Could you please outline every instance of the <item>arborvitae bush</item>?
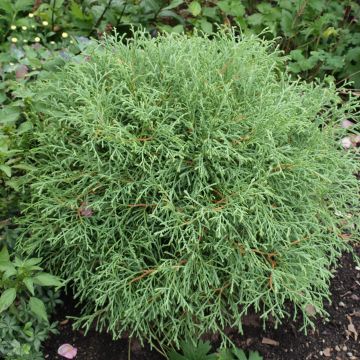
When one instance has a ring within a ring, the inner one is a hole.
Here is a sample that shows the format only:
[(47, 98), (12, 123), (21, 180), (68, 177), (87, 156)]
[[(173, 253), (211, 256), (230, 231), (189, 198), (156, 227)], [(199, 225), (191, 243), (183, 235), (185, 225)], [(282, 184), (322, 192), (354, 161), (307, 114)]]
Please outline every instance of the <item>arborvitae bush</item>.
[(37, 97), (33, 99), (34, 147), (28, 158), (35, 168), (28, 176), (32, 196), (24, 213), (24, 221), (29, 235), (21, 240), (20, 246), (23, 251), (45, 257), (51, 271), (72, 283), (76, 298), (82, 302), (83, 316), (78, 322), (89, 327), (95, 321), (99, 328), (109, 330), (115, 338), (125, 334), (168, 343), (209, 331), (220, 332), (229, 325), (241, 330), (243, 315), (252, 310), (278, 321), (293, 313), (302, 313), (304, 325), (308, 325), (314, 312), (324, 316), (323, 300), (328, 298), (331, 269), (342, 252), (350, 249), (349, 234), (355, 221), (358, 189), (354, 174), (356, 166), (354, 150), (344, 151), (339, 144), (344, 131), (338, 124), (356, 107), (354, 101), (343, 104), (333, 87), (291, 81), (282, 70), (284, 61), (272, 44), (253, 37), (239, 40), (234, 34), (222, 32), (213, 39), (170, 35), (151, 39), (141, 33), (135, 33), (133, 40), (110, 38), (100, 44), (81, 63), (70, 63), (52, 77), (36, 84)]

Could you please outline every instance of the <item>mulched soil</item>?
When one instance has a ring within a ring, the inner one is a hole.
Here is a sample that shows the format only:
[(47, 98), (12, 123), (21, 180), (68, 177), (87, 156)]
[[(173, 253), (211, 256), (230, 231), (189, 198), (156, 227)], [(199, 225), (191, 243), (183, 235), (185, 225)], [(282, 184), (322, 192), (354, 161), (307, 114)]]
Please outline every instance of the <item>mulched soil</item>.
[[(248, 317), (243, 335), (233, 333), (229, 335), (240, 348), (259, 351), (265, 360), (306, 360), (311, 359), (360, 360), (360, 268), (357, 268), (350, 254), (345, 254), (341, 260), (340, 266), (331, 283), (332, 303), (325, 306), (330, 315), (328, 323), (318, 318), (315, 331), (309, 331), (307, 336), (303, 333), (298, 331), (299, 325), (289, 320), (277, 329), (269, 327), (263, 330), (256, 316)], [(56, 318), (60, 323), (60, 334), (52, 336), (46, 343), (44, 350), (45, 358), (49, 360), (65, 359), (57, 355), (57, 348), (64, 343), (70, 343), (78, 349), (77, 360), (128, 360), (128, 344), (127, 340), (112, 341), (111, 337), (107, 334), (100, 334), (91, 330), (85, 337), (83, 332), (71, 330), (71, 320), (66, 321), (66, 316), (78, 314), (71, 299), (65, 299), (65, 304), (57, 313)], [(147, 348), (141, 349), (132, 345), (131, 360), (165, 360), (160, 354)], [(355, 250), (360, 257), (360, 245)]]

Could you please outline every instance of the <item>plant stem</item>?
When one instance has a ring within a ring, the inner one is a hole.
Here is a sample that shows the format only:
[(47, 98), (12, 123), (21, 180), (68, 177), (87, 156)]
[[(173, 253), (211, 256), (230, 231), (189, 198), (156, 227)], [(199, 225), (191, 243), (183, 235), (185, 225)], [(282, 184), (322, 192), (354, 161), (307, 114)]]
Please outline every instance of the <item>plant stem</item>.
[(53, 0), (52, 8), (51, 21), (51, 28), (53, 32), (54, 29), (54, 18), (55, 12), (56, 0)]
[(89, 38), (90, 36), (93, 32), (100, 24), (105, 14), (110, 7), (112, 3), (113, 0), (109, 0), (102, 13), (99, 17), (92, 29), (90, 31), (88, 35)]

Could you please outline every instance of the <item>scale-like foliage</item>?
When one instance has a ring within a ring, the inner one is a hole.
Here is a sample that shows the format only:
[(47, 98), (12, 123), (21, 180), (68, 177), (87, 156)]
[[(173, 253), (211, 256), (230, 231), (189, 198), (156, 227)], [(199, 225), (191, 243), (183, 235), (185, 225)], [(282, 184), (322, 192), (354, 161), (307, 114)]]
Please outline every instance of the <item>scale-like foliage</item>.
[(36, 85), (34, 141), (37, 145), (28, 157), (36, 169), (28, 175), (32, 195), (23, 219), (31, 236), (22, 238), (20, 246), (23, 250), (44, 257), (55, 274), (71, 281), (77, 298), (83, 302), (83, 317), (78, 322), (90, 327), (95, 319), (99, 327), (107, 329), (116, 337), (127, 334), (168, 343), (209, 331), (221, 331), (227, 326), (241, 327), (241, 317), (251, 309), (279, 321), (288, 314), (285, 307), (287, 301), (303, 313), (305, 325), (310, 323), (309, 307), (324, 316), (323, 301), (329, 294), (330, 269), (340, 254), (350, 247), (343, 229), (351, 229), (350, 213), (356, 210), (358, 189), (354, 173), (356, 165), (354, 151), (343, 151), (339, 145), (340, 121), (355, 107), (354, 103), (342, 104), (334, 89), (291, 81), (281, 71), (283, 61), (272, 44), (253, 37), (240, 40), (233, 35), (222, 32), (212, 39), (196, 36), (161, 36), (153, 40), (138, 32), (129, 43), (111, 37), (93, 50), (84, 62), (68, 65), (49, 80), (43, 80)]

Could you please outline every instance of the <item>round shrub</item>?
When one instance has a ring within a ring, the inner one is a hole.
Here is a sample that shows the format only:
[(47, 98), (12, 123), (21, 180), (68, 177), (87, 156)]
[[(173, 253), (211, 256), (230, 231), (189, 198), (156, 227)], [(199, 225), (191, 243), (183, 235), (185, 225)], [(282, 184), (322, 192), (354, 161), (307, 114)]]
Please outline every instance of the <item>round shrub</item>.
[(324, 316), (323, 300), (328, 298), (331, 269), (342, 251), (350, 249), (348, 233), (351, 229), (357, 204), (354, 150), (344, 151), (339, 144), (344, 131), (338, 124), (353, 110), (354, 103), (342, 104), (333, 87), (291, 81), (283, 71), (284, 60), (271, 44), (254, 37), (239, 39), (235, 35), (223, 32), (212, 39), (196, 36), (169, 35), (151, 39), (139, 32), (130, 40), (110, 38), (90, 51), (84, 61), (68, 64), (49, 79), (36, 84), (37, 97), (33, 98), (34, 123), (34, 147), (28, 158), (35, 168), (28, 176), (32, 196), (24, 213), (24, 219), (29, 235), (20, 241), (21, 250), (43, 256), (54, 273), (70, 281), (76, 297), (82, 302), (83, 315), (78, 323), (90, 327), (95, 321), (99, 328), (109, 330), (115, 338), (125, 334), (169, 344), (187, 336), (196, 337), (206, 332), (221, 332), (230, 325), (241, 330), (243, 315), (252, 310), (278, 321), (289, 314), (287, 304), (293, 304), (294, 313), (301, 312), (306, 327), (315, 311)]

